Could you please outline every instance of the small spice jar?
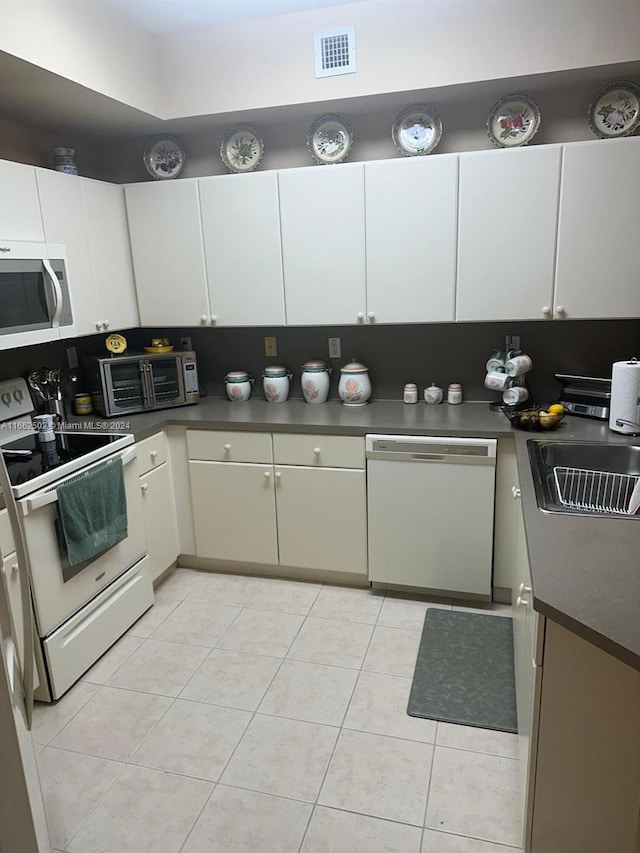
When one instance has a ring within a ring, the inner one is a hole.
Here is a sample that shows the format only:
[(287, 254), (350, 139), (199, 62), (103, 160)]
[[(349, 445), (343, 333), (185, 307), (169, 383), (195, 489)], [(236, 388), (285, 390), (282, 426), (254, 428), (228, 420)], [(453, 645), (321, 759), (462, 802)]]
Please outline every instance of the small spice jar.
[(248, 400), (251, 395), (251, 387), (252, 379), (246, 371), (232, 371), (226, 374), (225, 379), (226, 394), (229, 400), (233, 402), (243, 402)]
[(418, 399), (418, 391), (416, 383), (407, 383), (404, 387), (403, 396), (403, 400), (405, 404), (410, 404), (417, 403)]
[(442, 402), (443, 396), (443, 389), (436, 385), (434, 380), (430, 386), (424, 389), (424, 399), (427, 404), (438, 404)]
[(448, 390), (447, 401), (450, 404), (458, 404), (462, 403), (462, 385), (457, 383), (453, 383), (448, 386)]
[(93, 404), (91, 395), (84, 393), (79, 393), (74, 395), (74, 412), (78, 415), (87, 415), (93, 413)]
[(278, 403), (285, 402), (289, 396), (291, 375), (286, 367), (278, 365), (266, 366), (263, 372), (263, 388), (266, 400), (273, 403)]

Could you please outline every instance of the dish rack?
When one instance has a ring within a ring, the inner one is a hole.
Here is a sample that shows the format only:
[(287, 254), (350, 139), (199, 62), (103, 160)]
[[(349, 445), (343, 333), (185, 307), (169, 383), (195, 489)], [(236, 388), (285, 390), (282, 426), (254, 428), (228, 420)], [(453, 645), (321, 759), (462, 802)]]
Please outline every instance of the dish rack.
[(640, 508), (640, 475), (631, 475), (556, 466), (553, 470), (558, 497), (562, 505), (568, 508), (595, 512), (628, 515), (635, 515)]

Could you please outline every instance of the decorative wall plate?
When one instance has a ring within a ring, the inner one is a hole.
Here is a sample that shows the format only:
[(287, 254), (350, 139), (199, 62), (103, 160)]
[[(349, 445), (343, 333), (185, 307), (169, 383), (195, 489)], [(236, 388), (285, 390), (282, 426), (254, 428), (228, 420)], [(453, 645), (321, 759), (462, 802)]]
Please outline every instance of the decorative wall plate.
[(640, 125), (640, 87), (629, 81), (617, 81), (605, 85), (599, 90), (589, 108), (588, 117), (591, 129), (595, 135), (601, 138), (617, 138), (631, 135)]
[(253, 171), (259, 165), (264, 152), (264, 143), (260, 136), (254, 128), (245, 124), (240, 124), (232, 127), (226, 132), (220, 146), (220, 155), (224, 164), (231, 172), (238, 173)]
[(353, 143), (353, 134), (350, 125), (342, 116), (334, 114), (325, 114), (316, 119), (310, 126), (307, 137), (307, 147), (314, 160), (320, 164), (330, 164), (340, 162), (346, 158)]
[(519, 94), (511, 94), (502, 98), (494, 105), (489, 114), (486, 127), (489, 137), (494, 145), (501, 147), (517, 147), (527, 145), (535, 135), (540, 125), (541, 115), (537, 104), (529, 95)]
[(413, 104), (402, 110), (396, 117), (392, 127), (392, 139), (397, 149), (405, 156), (412, 156), (429, 154), (435, 149), (441, 139), (442, 131), (442, 122), (437, 113), (429, 105), (419, 104)]
[(156, 135), (148, 140), (143, 153), (143, 160), (148, 172), (154, 179), (161, 180), (176, 178), (180, 175), (184, 167), (186, 156), (182, 147), (175, 137), (168, 135)]

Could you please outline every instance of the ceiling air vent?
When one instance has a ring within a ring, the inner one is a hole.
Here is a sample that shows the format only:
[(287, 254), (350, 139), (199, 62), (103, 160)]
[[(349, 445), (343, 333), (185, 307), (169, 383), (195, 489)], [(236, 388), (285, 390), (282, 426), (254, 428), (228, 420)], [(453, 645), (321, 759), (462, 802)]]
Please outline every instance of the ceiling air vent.
[(316, 78), (346, 74), (356, 72), (355, 37), (355, 31), (353, 25), (341, 28), (317, 32), (314, 36), (315, 50), (315, 60)]

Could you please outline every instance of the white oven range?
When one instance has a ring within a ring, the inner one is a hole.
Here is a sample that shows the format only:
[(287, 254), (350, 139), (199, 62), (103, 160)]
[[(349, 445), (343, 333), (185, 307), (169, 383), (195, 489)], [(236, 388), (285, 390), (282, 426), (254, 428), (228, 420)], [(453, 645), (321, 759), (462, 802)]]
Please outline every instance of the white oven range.
[[(40, 686), (35, 698), (47, 701), (59, 698), (153, 603), (153, 588), (146, 564), (147, 549), (134, 436), (95, 431), (56, 433), (56, 448), (44, 447), (32, 430), (8, 441), (7, 430), (2, 430), (1, 448), (10, 484), (15, 511), (14, 518), (24, 545), (35, 626), (40, 642), (36, 644), (36, 659), (40, 672)], [(117, 544), (91, 560), (72, 567), (60, 552), (56, 530), (57, 487), (109, 460), (118, 458), (122, 461), (127, 510), (127, 533)]]

